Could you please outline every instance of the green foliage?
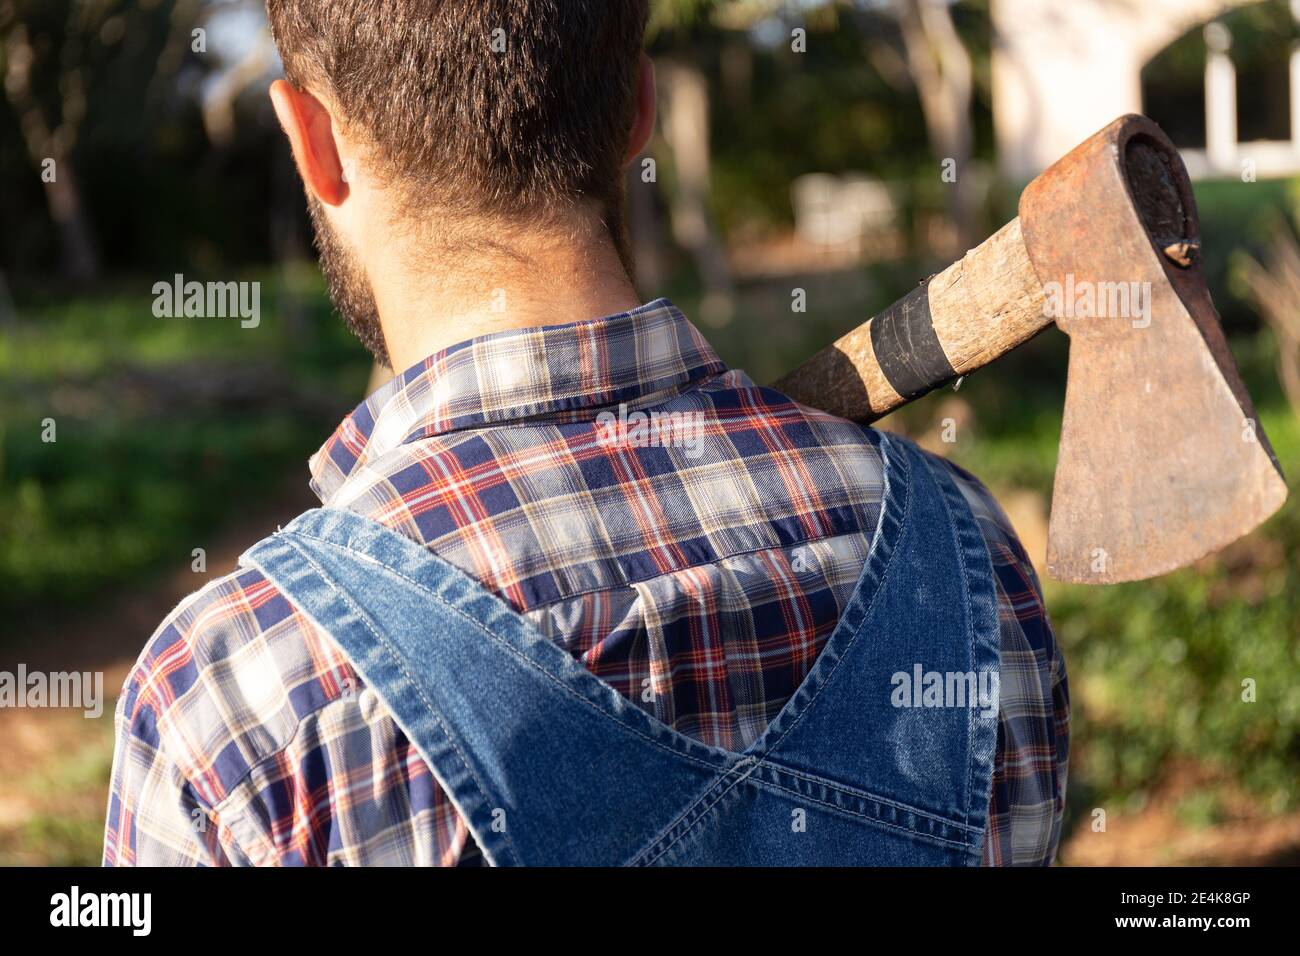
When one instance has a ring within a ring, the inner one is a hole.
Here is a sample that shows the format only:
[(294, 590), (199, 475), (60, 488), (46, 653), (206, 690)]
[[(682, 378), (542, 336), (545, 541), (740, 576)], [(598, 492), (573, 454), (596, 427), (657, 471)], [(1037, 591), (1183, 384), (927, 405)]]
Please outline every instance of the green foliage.
[[(721, 5), (703, 0), (681, 0), (664, 5), (656, 15), (663, 28), (652, 36), (651, 52), (658, 57), (687, 59), (707, 74), (710, 92), (711, 206), (723, 232), (787, 225), (792, 221), (790, 186), (795, 177), (812, 172), (865, 172), (893, 184), (908, 216), (917, 208), (942, 210), (946, 197), (927, 135), (919, 100), (906, 70), (897, 23), (887, 4), (749, 4), (747, 9), (772, 8), (770, 17), (731, 15), (724, 30), (713, 12)], [(986, 67), (991, 39), (987, 16), (980, 3), (959, 5), (953, 15), (979, 68)], [(993, 139), (989, 90), (977, 82), (973, 113), (977, 157), (990, 158)], [(807, 50), (796, 54), (790, 50), (789, 31), (797, 26), (807, 31)], [(671, 158), (667, 150), (655, 150), (662, 170), (671, 178)], [(771, 31), (750, 31), (759, 20), (775, 25)]]
[(75, 715), (76, 736), (68, 735), (66, 726), (52, 736), (60, 746), (53, 748), (48, 760), (10, 784), (40, 809), (16, 826), (0, 826), (0, 866), (31, 866), (35, 865), (98, 866), (102, 853), (104, 789), (111, 770), (114, 742), (113, 712), (115, 700), (104, 701), (105, 718), (97, 721), (82, 720)]
[[(312, 286), (302, 334), (289, 328), (279, 307), (279, 279), (262, 283), (262, 321), (257, 328), (243, 329), (235, 319), (162, 319), (152, 316), (150, 295), (130, 294), (58, 305), (49, 301), (23, 305), (18, 327), (0, 341), (0, 581), (0, 616), (43, 615), (84, 601), (110, 585), (122, 585), (155, 567), (188, 563), (191, 549), (224, 520), (258, 507), (291, 467), (301, 467), (364, 386), (367, 366), (364, 354), (329, 314), (319, 285)], [(221, 395), (222, 382), (230, 378), (252, 395), (233, 404)], [(44, 442), (45, 420), (53, 418), (56, 441)]]
[(283, 220), (272, 227), (282, 235), (291, 219), (301, 235), (305, 228), (299, 192), (287, 168), (287, 152), (259, 84), (235, 104), (238, 120), (234, 142), (217, 145), (207, 139), (199, 96), (228, 62), (216, 53), (196, 53), (191, 46), (191, 28), (210, 25), (210, 15), (227, 4), (201, 0), (15, 0), (13, 17), (0, 17), (0, 77), (7, 74), (11, 40), (19, 26), (31, 46), (31, 103), (0, 94), (0, 223), (0, 271), (13, 287), (28, 286), (36, 276), (57, 274), (60, 261), (59, 231), (52, 222), (39, 158), (49, 147), (31, 134), (38, 125), (48, 127), (69, 152), (56, 169), (61, 182), (74, 181), (107, 272), (203, 268), (230, 269), (272, 259), (267, 211)]
[(95, 866), (101, 861), (103, 842), (103, 821), (99, 814), (77, 813), (38, 814), (26, 820), (17, 833), (7, 835), (0, 843), (0, 865), (31, 866)]
[(1236, 180), (1201, 181), (1194, 185), (1204, 247), (1204, 268), (1218, 309), (1228, 329), (1253, 329), (1258, 327), (1258, 319), (1245, 288), (1234, 280), (1231, 267), (1233, 251), (1246, 252), (1260, 260), (1277, 228), (1284, 222), (1286, 212), (1292, 205), (1298, 183), (1293, 179), (1277, 179), (1246, 183)]

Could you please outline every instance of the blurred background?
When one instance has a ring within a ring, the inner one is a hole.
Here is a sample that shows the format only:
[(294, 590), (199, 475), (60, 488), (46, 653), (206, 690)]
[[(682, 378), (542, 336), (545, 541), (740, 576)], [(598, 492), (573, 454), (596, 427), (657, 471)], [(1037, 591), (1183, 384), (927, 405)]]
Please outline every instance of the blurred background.
[[(110, 699), (154, 628), (181, 597), (231, 569), (243, 548), (312, 503), (305, 460), (373, 384), (368, 356), (331, 313), (314, 261), (301, 190), (264, 91), (279, 69), (259, 1), (246, 0), (0, 0), (0, 669), (102, 671)], [(657, 0), (649, 44), (660, 71), (660, 130), (628, 181), (642, 295), (673, 297), (731, 364), (770, 382), (1013, 218), (1020, 188), (1041, 169), (1122, 112), (1147, 112), (1182, 148), (1196, 185), (1210, 286), (1268, 435), (1288, 475), (1300, 475), (1300, 46), (1300, 3), (1217, 0), (735, 0)], [(1068, 814), (1059, 858), (1063, 864), (1300, 863), (1300, 494), (1262, 529), (1192, 569), (1147, 582), (1094, 590), (1045, 582), (1048, 605), (1068, 661), (1074, 708)], [(1042, 561), (1065, 378), (1066, 338), (1051, 330), (1004, 361), (883, 421), (978, 473), (998, 494), (1035, 560)], [(0, 864), (97, 863), (111, 754), (113, 699), (98, 720), (74, 710), (0, 709)], [(261, 282), (261, 322), (253, 329), (229, 319), (155, 318), (153, 285), (179, 272), (188, 279)], [(806, 291), (807, 312), (791, 311), (795, 289)], [(1256, 681), (1256, 700), (1242, 701), (1243, 680)], [(939, 440), (950, 419), (957, 441)]]

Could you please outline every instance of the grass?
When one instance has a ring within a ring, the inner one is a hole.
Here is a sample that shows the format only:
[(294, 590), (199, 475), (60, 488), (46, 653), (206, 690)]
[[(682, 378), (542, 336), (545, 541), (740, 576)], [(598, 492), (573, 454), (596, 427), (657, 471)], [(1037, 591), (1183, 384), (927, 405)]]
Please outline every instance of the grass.
[(15, 800), (31, 812), (0, 815), (10, 817), (0, 825), (0, 865), (96, 865), (101, 857), (107, 780), (110, 774), (114, 744), (112, 715), (116, 700), (105, 700), (103, 720), (85, 720), (77, 713), (44, 711), (33, 715), (37, 722), (26, 727), (26, 734), (40, 734), (47, 757), (36, 765), (0, 780), (0, 809)]
[[(368, 360), (332, 317), (319, 282), (278, 275), (249, 277), (262, 282), (263, 317), (259, 327), (246, 329), (233, 319), (160, 319), (152, 316), (150, 283), (87, 300), (37, 299), (20, 305), (20, 321), (0, 339), (0, 578), (0, 618), (37, 617), (127, 584), (156, 567), (187, 561), (194, 542), (234, 514), (257, 505), (258, 495), (313, 452), (365, 384)], [(288, 299), (296, 303), (297, 324), (286, 319)]]

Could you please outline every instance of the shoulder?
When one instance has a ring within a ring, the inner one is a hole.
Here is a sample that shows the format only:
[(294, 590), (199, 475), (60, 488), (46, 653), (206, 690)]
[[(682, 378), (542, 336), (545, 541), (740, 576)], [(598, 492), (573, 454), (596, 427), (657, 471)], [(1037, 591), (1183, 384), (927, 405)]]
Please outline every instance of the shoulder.
[(1033, 574), (1032, 563), (1006, 513), (994, 495), (984, 483), (972, 473), (948, 459), (921, 450), (921, 454), (950, 477), (971, 510), (991, 550), (1007, 552), (1006, 557), (1026, 567)]
[(979, 525), (982, 534), (991, 551), (1007, 552), (1007, 556), (1026, 566), (1032, 574), (1032, 564), (1019, 539), (1011, 522), (993, 494), (985, 484), (972, 473), (949, 459), (923, 448), (913, 439), (890, 432), (884, 432), (864, 426), (863, 430), (870, 433), (879, 441), (883, 435), (886, 445), (904, 445), (926, 462), (933, 471), (947, 477), (957, 489)]
[(118, 732), (134, 744), (165, 753), (205, 804), (218, 805), (259, 763), (290, 744), (302, 719), (343, 695), (356, 681), (350, 664), (319, 629), (291, 605), (281, 592), (255, 568), (241, 567), (184, 599), (155, 631), (127, 677), (117, 704)]
[(905, 439), (934, 469), (950, 477), (975, 519), (986, 545), (999, 589), (999, 600), (1003, 616), (1017, 622), (1024, 640), (1040, 654), (1055, 655), (1055, 642), (1050, 628), (1041, 584), (1032, 562), (1007, 514), (988, 487), (974, 474), (948, 459), (926, 451)]
[(930, 467), (949, 476), (972, 512), (986, 545), (997, 586), (1000, 664), (998, 687), (999, 707), (998, 746), (992, 780), (984, 863), (1050, 865), (1059, 839), (1067, 775), (1070, 708), (1065, 664), (1048, 616), (1039, 579), (1005, 511), (981, 480), (949, 460), (921, 451)]

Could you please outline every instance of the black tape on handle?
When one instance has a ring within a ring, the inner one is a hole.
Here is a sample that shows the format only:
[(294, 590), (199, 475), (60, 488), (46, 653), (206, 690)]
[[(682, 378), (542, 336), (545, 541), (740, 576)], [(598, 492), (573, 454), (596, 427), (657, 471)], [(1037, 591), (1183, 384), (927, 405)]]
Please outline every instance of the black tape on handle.
[(891, 386), (904, 399), (913, 399), (955, 379), (957, 375), (944, 352), (934, 329), (928, 301), (928, 279), (873, 319), (869, 330), (877, 362)]

